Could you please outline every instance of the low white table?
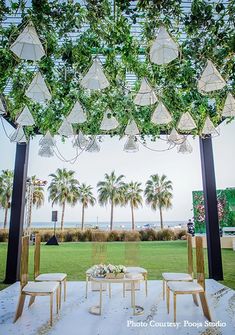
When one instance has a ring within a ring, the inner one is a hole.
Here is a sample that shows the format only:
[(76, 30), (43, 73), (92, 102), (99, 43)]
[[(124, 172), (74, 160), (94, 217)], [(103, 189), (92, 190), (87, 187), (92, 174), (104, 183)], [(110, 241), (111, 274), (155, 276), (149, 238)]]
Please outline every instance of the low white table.
[(90, 276), (89, 280), (94, 283), (99, 284), (99, 295), (100, 297), (98, 306), (94, 306), (90, 307), (89, 312), (96, 315), (101, 315), (102, 309), (102, 299), (103, 287), (101, 287), (105, 284), (108, 284), (110, 288), (110, 284), (115, 283), (119, 283), (123, 284), (123, 288), (126, 283), (129, 283), (131, 286), (131, 306), (133, 309), (133, 315), (142, 315), (144, 312), (144, 308), (140, 306), (136, 306), (135, 299), (135, 284), (142, 280), (142, 275), (140, 274), (136, 274), (136, 276), (133, 272), (133, 277), (128, 279), (125, 275), (124, 278), (119, 279), (113, 278), (114, 279), (100, 278)]

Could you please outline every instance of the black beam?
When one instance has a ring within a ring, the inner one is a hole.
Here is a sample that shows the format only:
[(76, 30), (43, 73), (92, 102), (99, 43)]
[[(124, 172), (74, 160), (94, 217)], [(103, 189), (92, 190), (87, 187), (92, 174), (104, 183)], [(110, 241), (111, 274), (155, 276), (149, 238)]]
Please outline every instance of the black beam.
[(221, 250), (220, 240), (219, 223), (217, 202), (216, 185), (213, 154), (212, 141), (211, 137), (206, 138), (199, 138), (200, 144), (201, 162), (202, 172), (203, 190), (204, 194), (205, 216), (206, 226), (207, 248), (208, 256), (209, 278), (217, 280), (223, 280), (223, 272)]
[(24, 215), (25, 201), (26, 185), (28, 162), (29, 144), (25, 143), (19, 144), (17, 143), (16, 147), (15, 168), (14, 173), (13, 188), (11, 208), (11, 212), (9, 232), (7, 259), (5, 280), (4, 283), (10, 284), (16, 282), (20, 277), (20, 268), (21, 246), (21, 239), (23, 232)]

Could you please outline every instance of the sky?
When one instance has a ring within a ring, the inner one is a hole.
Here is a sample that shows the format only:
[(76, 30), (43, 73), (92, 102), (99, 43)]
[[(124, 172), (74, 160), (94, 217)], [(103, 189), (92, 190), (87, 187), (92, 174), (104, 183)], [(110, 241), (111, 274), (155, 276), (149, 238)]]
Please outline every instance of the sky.
[[(82, 153), (75, 164), (65, 163), (56, 157), (50, 158), (43, 158), (38, 155), (38, 141), (42, 136), (38, 136), (30, 142), (30, 150), (28, 176), (35, 175), (41, 179), (50, 181), (49, 174), (55, 172), (57, 168), (65, 168), (74, 170), (79, 181), (92, 185), (96, 196), (96, 183), (103, 179), (105, 173), (109, 173), (114, 169), (117, 175), (124, 174), (126, 182), (133, 181), (142, 182), (142, 189), (151, 174), (166, 174), (173, 184), (173, 209), (163, 212), (164, 221), (186, 221), (193, 216), (192, 211), (192, 190), (202, 190), (202, 185), (199, 144), (198, 137), (194, 139), (190, 137), (190, 142), (193, 147), (193, 153), (186, 155), (177, 153), (176, 149), (163, 152), (155, 152), (145, 148), (141, 144), (138, 153), (127, 153), (122, 150), (126, 139), (112, 138), (104, 135), (100, 153)], [(217, 188), (235, 187), (235, 157), (234, 153), (235, 135), (235, 122), (220, 125), (220, 136), (214, 138), (213, 143)], [(14, 169), (15, 144), (8, 141), (0, 122), (0, 169)], [(93, 207), (88, 208), (85, 213), (86, 222), (96, 222), (97, 216), (100, 221), (109, 221), (110, 207), (101, 207), (97, 204)], [(33, 209), (33, 222), (49, 222), (51, 215), (51, 204), (47, 201), (48, 195), (45, 191), (46, 202), (40, 210)], [(136, 221), (149, 221), (154, 222), (159, 221), (159, 213), (153, 211), (143, 203), (143, 207), (135, 211)], [(73, 208), (67, 206), (65, 216), (65, 221), (81, 222), (81, 205), (79, 204)], [(71, 138), (64, 144), (57, 137), (57, 144), (60, 151), (68, 161), (75, 155), (74, 149), (71, 144)], [(130, 221), (131, 217), (130, 208), (116, 207), (114, 217), (115, 222)], [(148, 146), (155, 149), (166, 149), (165, 141), (158, 140), (157, 142), (148, 142)], [(5, 126), (8, 134), (12, 132), (12, 128), (4, 121)], [(0, 222), (3, 222), (3, 210), (0, 210)], [(56, 205), (53, 210), (58, 210), (60, 217), (61, 209)]]

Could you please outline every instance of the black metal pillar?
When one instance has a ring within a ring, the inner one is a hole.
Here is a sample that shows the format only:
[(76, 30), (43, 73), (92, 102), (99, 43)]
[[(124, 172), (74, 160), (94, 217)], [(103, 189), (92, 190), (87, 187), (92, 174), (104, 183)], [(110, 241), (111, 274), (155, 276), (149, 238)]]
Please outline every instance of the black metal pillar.
[(19, 144), (17, 142), (16, 148), (15, 167), (14, 171), (13, 190), (12, 196), (11, 211), (9, 233), (8, 247), (7, 260), (6, 268), (5, 283), (10, 284), (15, 282), (19, 280), (20, 274), (20, 268), (21, 246), (21, 239), (23, 232), (24, 213), (25, 203), (26, 184), (28, 163), (29, 144), (25, 143)]
[(217, 280), (223, 280), (223, 272), (221, 251), (220, 238), (219, 227), (218, 210), (217, 205), (216, 182), (215, 175), (213, 154), (212, 141), (211, 137), (206, 138), (200, 138), (200, 147), (201, 159), (202, 175), (204, 198), (205, 212), (206, 230), (207, 242), (208, 260), (209, 274), (209, 278)]

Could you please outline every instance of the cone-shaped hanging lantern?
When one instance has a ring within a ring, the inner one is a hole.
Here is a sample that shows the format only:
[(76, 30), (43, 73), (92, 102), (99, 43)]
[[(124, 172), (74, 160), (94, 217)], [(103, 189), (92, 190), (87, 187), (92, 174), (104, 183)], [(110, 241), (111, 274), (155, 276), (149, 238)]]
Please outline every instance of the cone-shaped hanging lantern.
[(109, 86), (110, 85), (103, 71), (103, 69), (101, 65), (97, 59), (95, 59), (92, 65), (85, 76), (83, 78), (81, 81), (81, 86), (86, 89), (95, 90), (101, 90)]
[(22, 33), (18, 36), (14, 43), (10, 46), (10, 50), (21, 59), (28, 60), (36, 61), (41, 59), (45, 54), (45, 53), (44, 49), (35, 29), (34, 25), (30, 22), (25, 28)]
[(182, 144), (184, 142), (185, 138), (185, 137), (177, 132), (175, 128), (173, 128), (169, 136), (168, 137), (168, 141), (169, 143), (178, 144)]
[(87, 146), (86, 151), (91, 153), (95, 152), (99, 152), (100, 151), (100, 147), (97, 141), (95, 136), (91, 138), (89, 144)]
[(154, 124), (160, 124), (158, 125), (168, 124), (172, 121), (172, 117), (171, 115), (167, 109), (162, 102), (159, 102), (159, 103), (155, 110), (153, 114), (152, 113), (151, 122)]
[(213, 63), (209, 60), (208, 59), (206, 67), (203, 72), (198, 82), (198, 90), (204, 92), (210, 92), (222, 89), (226, 84), (225, 80), (222, 77), (218, 71), (215, 67)]
[(7, 113), (6, 112), (6, 111), (1, 98), (0, 99), (0, 115)]
[(209, 116), (207, 116), (207, 117), (204, 124), (202, 131), (202, 135), (218, 135), (218, 132), (215, 127)]
[(119, 126), (119, 123), (116, 118), (112, 115), (110, 110), (107, 110), (104, 114), (100, 127), (101, 130), (105, 131), (109, 131), (115, 129)]
[(39, 150), (38, 155), (42, 157), (47, 157), (47, 158), (55, 156), (54, 155), (54, 153), (52, 147), (50, 146), (44, 145), (46, 146), (42, 146)]
[(167, 31), (164, 26), (160, 26), (158, 34), (150, 49), (150, 61), (153, 63), (160, 65), (167, 64), (174, 60), (176, 58), (177, 58), (179, 53), (178, 46), (171, 37)]
[(71, 123), (68, 122), (66, 118), (65, 118), (62, 123), (59, 129), (58, 128), (58, 133), (62, 136), (70, 137), (74, 135), (73, 129)]
[(40, 72), (37, 72), (31, 83), (25, 93), (26, 96), (36, 102), (41, 103), (51, 100), (51, 95), (47, 86)]
[(79, 132), (73, 144), (73, 147), (80, 147), (78, 148), (83, 149), (87, 147), (89, 143), (89, 141), (84, 135), (80, 129)]
[(71, 111), (67, 117), (68, 122), (70, 122), (72, 124), (81, 124), (87, 121), (87, 118), (83, 108), (79, 102), (78, 100), (73, 107)]
[(134, 103), (137, 105), (142, 106), (146, 106), (155, 104), (157, 102), (157, 98), (153, 89), (149, 84), (146, 78), (143, 78), (141, 84), (140, 88), (137, 94), (134, 99)]
[(124, 146), (124, 151), (130, 153), (131, 153), (139, 151), (139, 146), (135, 138), (135, 136), (131, 136), (133, 135), (129, 136), (128, 137), (128, 138)]
[(224, 107), (222, 112), (222, 116), (225, 117), (234, 117), (235, 115), (235, 99), (231, 93), (228, 93), (227, 97), (225, 101)]
[(25, 106), (23, 110), (16, 120), (16, 124), (17, 123), (22, 126), (33, 126), (35, 123), (34, 119), (32, 115), (27, 106)]
[(182, 115), (178, 124), (178, 129), (182, 131), (190, 131), (196, 128), (196, 126), (195, 122), (189, 112), (187, 112), (183, 114)]
[(133, 120), (129, 120), (129, 121), (125, 129), (125, 134), (128, 135), (137, 135), (139, 134), (139, 130), (135, 121)]
[(177, 149), (178, 153), (187, 154), (192, 153), (193, 149), (193, 148), (187, 139), (183, 142), (183, 143), (179, 145)]
[(27, 142), (24, 132), (23, 127), (20, 125), (10, 136), (10, 142), (15, 142), (20, 143)]
[(55, 142), (56, 143), (53, 137), (50, 132), (51, 131), (47, 131), (45, 135), (40, 139), (39, 144), (39, 145), (43, 146), (47, 146), (51, 147), (55, 146)]

